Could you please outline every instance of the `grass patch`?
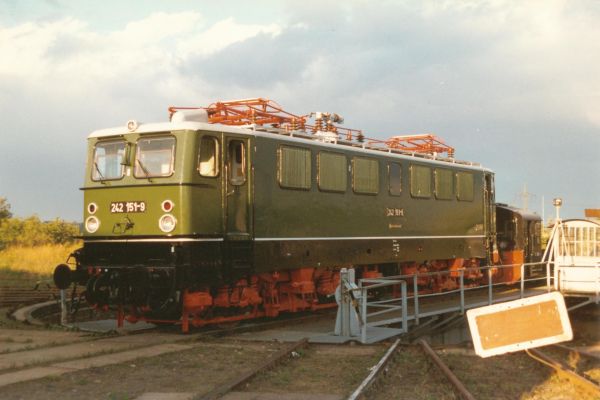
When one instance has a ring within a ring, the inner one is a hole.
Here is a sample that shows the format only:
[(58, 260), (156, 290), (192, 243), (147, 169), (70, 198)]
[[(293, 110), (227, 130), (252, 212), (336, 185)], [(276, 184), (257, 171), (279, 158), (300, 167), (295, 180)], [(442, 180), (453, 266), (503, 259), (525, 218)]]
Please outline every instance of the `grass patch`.
[(15, 398), (33, 400), (60, 399), (64, 400), (99, 399), (134, 399), (146, 392), (178, 392), (205, 393), (221, 383), (238, 376), (263, 360), (266, 354), (280, 350), (281, 345), (274, 343), (265, 343), (261, 348), (248, 349), (244, 348), (245, 344), (241, 343), (239, 352), (226, 347), (204, 345), (177, 352), (151, 357), (145, 357), (118, 364), (80, 370), (67, 374), (14, 384), (2, 387), (0, 398)]
[(47, 277), (52, 275), (54, 269), (58, 264), (65, 263), (69, 254), (82, 245), (79, 243), (65, 245), (51, 244), (43, 245), (32, 247), (16, 246), (12, 246), (0, 251), (0, 272), (3, 281), (6, 279), (21, 279), (41, 277)]
[(372, 355), (364, 355), (344, 354), (344, 347), (340, 346), (340, 351), (336, 354), (320, 351), (320, 346), (316, 345), (298, 352), (296, 357), (291, 358), (277, 367), (261, 373), (245, 386), (244, 390), (255, 392), (287, 393), (285, 392), (347, 395), (353, 391), (369, 373), (371, 369), (378, 361), (386, 347), (380, 346)]

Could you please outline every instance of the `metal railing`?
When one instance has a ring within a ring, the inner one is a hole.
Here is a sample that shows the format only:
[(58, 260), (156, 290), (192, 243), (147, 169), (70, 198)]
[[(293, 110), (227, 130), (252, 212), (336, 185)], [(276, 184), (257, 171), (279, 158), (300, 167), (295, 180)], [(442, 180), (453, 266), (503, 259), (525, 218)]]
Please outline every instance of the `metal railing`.
[[(549, 262), (531, 263), (468, 268), (451, 271), (431, 272), (375, 278), (359, 279), (357, 291), (361, 291), (358, 298), (361, 327), (361, 342), (366, 343), (368, 328), (401, 323), (399, 333), (408, 333), (409, 321), (413, 321), (418, 325), (422, 318), (453, 312), (463, 313), (468, 309), (536, 295), (542, 290), (549, 291), (553, 290), (553, 275)], [(423, 294), (419, 282), (437, 280), (446, 277), (458, 278), (458, 283), (455, 288), (441, 292)], [(400, 288), (400, 297), (378, 299), (373, 292), (396, 286)], [(509, 282), (501, 279), (503, 274), (497, 274), (498, 270), (519, 268), (520, 279)], [(498, 293), (495, 298), (494, 288), (516, 286), (518, 283), (518, 293)], [(433, 298), (444, 300), (425, 305), (424, 303)], [(479, 282), (469, 278), (476, 275), (479, 277)], [(486, 283), (481, 284), (481, 278), (486, 276)], [(495, 274), (501, 278), (493, 282)], [(410, 294), (406, 288), (413, 287)], [(487, 291), (486, 295), (481, 295)]]
[[(360, 300), (361, 330), (361, 343), (367, 343), (367, 328), (397, 323), (401, 323), (400, 331), (397, 333), (408, 333), (407, 284), (405, 280), (388, 278), (371, 278), (369, 279), (363, 279), (359, 280), (358, 290), (361, 292)], [(393, 299), (373, 301), (368, 302), (369, 291), (380, 289), (396, 285), (400, 285), (401, 295), (400, 299)], [(400, 312), (400, 316), (394, 316), (379, 322), (376, 321), (369, 324), (367, 319), (370, 317), (380, 316)], [(374, 308), (378, 310), (368, 314), (368, 308)], [(401, 304), (397, 304), (399, 300)]]

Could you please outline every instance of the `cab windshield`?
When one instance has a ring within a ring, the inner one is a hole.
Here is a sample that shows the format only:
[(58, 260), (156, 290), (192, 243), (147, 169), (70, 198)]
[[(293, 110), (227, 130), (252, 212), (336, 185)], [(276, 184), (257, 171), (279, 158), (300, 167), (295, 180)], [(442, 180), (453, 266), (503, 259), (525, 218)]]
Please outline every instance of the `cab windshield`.
[(169, 176), (173, 173), (175, 148), (175, 137), (167, 136), (169, 137), (160, 137), (144, 138), (138, 139), (134, 172), (134, 177), (139, 178), (160, 177)]
[(92, 179), (96, 181), (113, 180), (122, 178), (124, 169), (122, 163), (125, 154), (126, 144), (124, 141), (113, 141), (109, 142), (100, 142), (96, 144), (94, 151), (92, 170)]

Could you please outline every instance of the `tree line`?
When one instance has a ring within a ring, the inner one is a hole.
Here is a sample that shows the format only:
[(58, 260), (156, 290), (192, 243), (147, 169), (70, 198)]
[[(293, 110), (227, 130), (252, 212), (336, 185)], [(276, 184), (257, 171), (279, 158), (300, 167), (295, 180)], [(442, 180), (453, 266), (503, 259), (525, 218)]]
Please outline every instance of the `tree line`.
[(75, 241), (75, 236), (80, 235), (80, 229), (78, 224), (57, 219), (50, 221), (42, 221), (36, 215), (25, 218), (14, 217), (11, 211), (11, 207), (6, 198), (0, 196), (0, 250), (8, 246), (36, 246), (48, 244), (69, 244)]

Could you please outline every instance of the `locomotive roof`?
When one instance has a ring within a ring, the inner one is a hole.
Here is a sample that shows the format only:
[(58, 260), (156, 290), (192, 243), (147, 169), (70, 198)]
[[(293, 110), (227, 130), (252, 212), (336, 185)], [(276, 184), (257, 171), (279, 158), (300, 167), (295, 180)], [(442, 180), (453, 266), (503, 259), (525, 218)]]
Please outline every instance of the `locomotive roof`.
[(530, 220), (541, 220), (541, 217), (537, 214), (528, 210), (527, 210), (506, 204), (502, 203), (496, 203), (496, 207), (502, 208), (517, 214), (521, 215), (523, 219)]
[(199, 130), (225, 132), (252, 136), (269, 137), (284, 141), (308, 144), (314, 144), (336, 150), (354, 150), (375, 155), (381, 155), (385, 153), (399, 158), (412, 159), (416, 158), (429, 163), (444, 165), (452, 164), (458, 167), (493, 172), (489, 169), (484, 167), (479, 163), (464, 161), (433, 155), (409, 152), (390, 148), (385, 148), (373, 146), (363, 143), (350, 142), (342, 140), (333, 141), (301, 131), (286, 132), (281, 129), (252, 125), (235, 126), (193, 121), (175, 121), (170, 122), (150, 123), (141, 123), (133, 130), (129, 130), (125, 127), (118, 127), (96, 130), (89, 135), (87, 139), (115, 137), (134, 133), (143, 134), (186, 130), (195, 131)]

